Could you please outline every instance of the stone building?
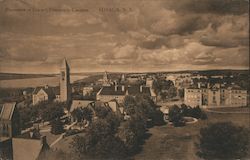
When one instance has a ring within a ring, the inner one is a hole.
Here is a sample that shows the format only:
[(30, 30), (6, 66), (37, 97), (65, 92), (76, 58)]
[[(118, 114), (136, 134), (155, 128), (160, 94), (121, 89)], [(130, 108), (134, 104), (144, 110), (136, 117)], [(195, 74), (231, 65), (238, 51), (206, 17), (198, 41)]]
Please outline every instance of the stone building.
[(214, 85), (207, 84), (207, 86), (205, 87), (201, 87), (198, 83), (198, 86), (194, 87), (190, 87), (186, 89), (185, 88), (184, 99), (185, 104), (189, 105), (192, 107), (198, 106), (211, 107), (234, 107), (247, 106), (247, 90), (243, 89), (240, 87), (236, 85), (212, 84)]
[(104, 102), (108, 102), (115, 99), (118, 103), (123, 103), (123, 101), (126, 95), (136, 96), (138, 94), (145, 94), (151, 97), (154, 102), (156, 102), (156, 95), (153, 90), (149, 87), (143, 86), (128, 86), (120, 85), (122, 86), (116, 85), (112, 86), (105, 86), (101, 88), (97, 94), (96, 99)]
[(32, 104), (35, 105), (45, 101), (52, 101), (57, 100), (58, 102), (60, 98), (59, 91), (58, 91), (54, 88), (50, 87), (47, 85), (43, 87), (36, 87), (33, 92), (32, 95)]

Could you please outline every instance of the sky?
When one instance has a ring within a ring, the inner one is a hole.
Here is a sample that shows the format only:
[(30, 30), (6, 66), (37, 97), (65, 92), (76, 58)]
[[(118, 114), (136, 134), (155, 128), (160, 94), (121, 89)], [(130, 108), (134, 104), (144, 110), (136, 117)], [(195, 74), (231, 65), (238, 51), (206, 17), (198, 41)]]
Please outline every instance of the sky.
[(31, 73), (58, 73), (63, 58), (67, 58), (69, 64), (72, 72), (101, 72), (106, 70), (112, 72), (143, 72), (189, 70), (228, 69), (248, 69), (249, 65), (249, 11), (248, 13), (249, 0), (132, 0), (70, 0), (0, 0), (0, 72)]

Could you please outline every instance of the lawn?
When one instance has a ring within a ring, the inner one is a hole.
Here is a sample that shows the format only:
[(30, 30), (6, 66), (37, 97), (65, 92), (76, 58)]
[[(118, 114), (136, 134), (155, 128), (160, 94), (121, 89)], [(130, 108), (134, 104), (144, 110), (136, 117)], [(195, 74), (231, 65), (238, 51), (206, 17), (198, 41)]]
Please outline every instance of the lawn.
[(228, 112), (245, 112), (249, 113), (250, 111), (250, 107), (225, 107), (223, 108), (209, 108), (209, 110), (213, 111)]
[[(177, 128), (167, 125), (161, 126), (157, 126), (152, 128), (148, 131), (151, 135), (149, 139), (146, 140), (142, 150), (140, 153), (134, 156), (134, 160), (164, 160), (173, 159), (182, 160), (180, 159), (190, 160), (201, 159), (194, 154), (197, 152), (196, 148), (195, 143), (198, 142), (200, 128), (204, 127), (209, 123), (219, 122), (226, 121), (231, 121), (236, 124), (242, 126), (249, 127), (250, 117), (248, 114), (227, 114), (207, 113), (208, 117), (208, 120), (200, 121), (194, 124), (190, 124), (186, 126), (182, 127), (177, 127)], [(250, 156), (247, 157), (250, 158)]]

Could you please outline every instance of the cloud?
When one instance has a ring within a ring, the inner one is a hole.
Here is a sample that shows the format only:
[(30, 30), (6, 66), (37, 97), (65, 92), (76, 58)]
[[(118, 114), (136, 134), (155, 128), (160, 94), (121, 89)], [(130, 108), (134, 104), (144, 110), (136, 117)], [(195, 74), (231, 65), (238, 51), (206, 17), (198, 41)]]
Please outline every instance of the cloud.
[[(59, 62), (62, 57), (67, 57), (74, 68), (85, 70), (91, 70), (107, 68), (118, 70), (153, 70), (186, 69), (233, 68), (248, 67), (247, 59), (249, 48), (249, 24), (248, 1), (238, 0), (205, 0), (201, 1), (195, 0), (183, 0), (177, 3), (175, 0), (159, 1), (112, 1), (106, 2), (94, 0), (89, 3), (89, 0), (74, 1), (60, 0), (48, 1), (40, 1), (28, 2), (36, 8), (87, 8), (90, 12), (77, 13), (69, 12), (42, 14), (34, 13), (34, 14), (10, 12), (1, 12), (0, 31), (0, 59), (8, 70), (8, 66), (20, 70), (17, 66), (23, 64), (27, 69), (29, 65), (34, 64), (54, 67)], [(99, 12), (98, 8), (108, 6), (116, 7), (132, 8), (132, 10), (123, 12)], [(4, 1), (0, 8), (9, 7), (29, 7), (19, 1)]]
[(136, 54), (135, 55), (136, 47), (137, 46), (126, 44), (128, 45), (122, 46), (118, 46), (113, 49), (114, 57), (116, 59), (128, 59), (135, 58)]
[(214, 63), (216, 59), (214, 55), (212, 54), (214, 53), (208, 52), (203, 52), (201, 53), (196, 56), (194, 60), (194, 64), (199, 65), (209, 64), (213, 64)]
[[(241, 45), (248, 46), (249, 44), (249, 34), (248, 30), (249, 26), (248, 16), (246, 15), (242, 15), (244, 16), (225, 16), (217, 18), (218, 20), (215, 21), (214, 24), (210, 23), (210, 25), (205, 29), (201, 31), (200, 30), (201, 36), (200, 41), (205, 45), (211, 46), (226, 47), (224, 48), (236, 47)], [(216, 22), (216, 21), (220, 21), (221, 22)], [(217, 27), (213, 27), (213, 25), (215, 26)]]
[(202, 14), (211, 13), (215, 14), (222, 15), (230, 14), (239, 15), (243, 14), (248, 13), (249, 9), (248, 11), (249, 1), (247, 0), (201, 0), (203, 1), (197, 0), (183, 0), (177, 3), (176, 2), (175, 0), (168, 0), (167, 2), (166, 0), (165, 7), (168, 8), (174, 8), (176, 11), (181, 12), (198, 13)]

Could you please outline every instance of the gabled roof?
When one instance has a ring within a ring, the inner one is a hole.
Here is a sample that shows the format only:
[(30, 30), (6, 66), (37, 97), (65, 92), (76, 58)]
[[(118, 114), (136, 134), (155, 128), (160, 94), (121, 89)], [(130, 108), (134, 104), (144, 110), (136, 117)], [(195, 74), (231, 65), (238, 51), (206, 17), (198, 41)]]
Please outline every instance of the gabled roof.
[(37, 160), (43, 148), (43, 144), (42, 144), (41, 140), (32, 139), (16, 138), (12, 138), (13, 154), (13, 159), (16, 160)]
[(36, 87), (33, 92), (32, 94), (36, 94), (42, 89), (48, 96), (49, 97), (55, 97), (56, 94), (53, 88), (51, 87)]
[(11, 120), (12, 118), (12, 116), (16, 106), (16, 105), (15, 101), (14, 103), (5, 103), (2, 108), (0, 115), (0, 119), (3, 120)]
[(116, 99), (112, 99), (114, 100), (109, 100), (111, 101), (107, 102), (109, 106), (112, 110), (114, 112), (119, 113), (121, 113), (119, 114), (124, 113), (124, 106), (123, 105), (118, 103)]
[(82, 107), (83, 108), (88, 107), (89, 104), (93, 103), (93, 101), (85, 100), (73, 100), (70, 108), (70, 112), (72, 112), (76, 109)]

